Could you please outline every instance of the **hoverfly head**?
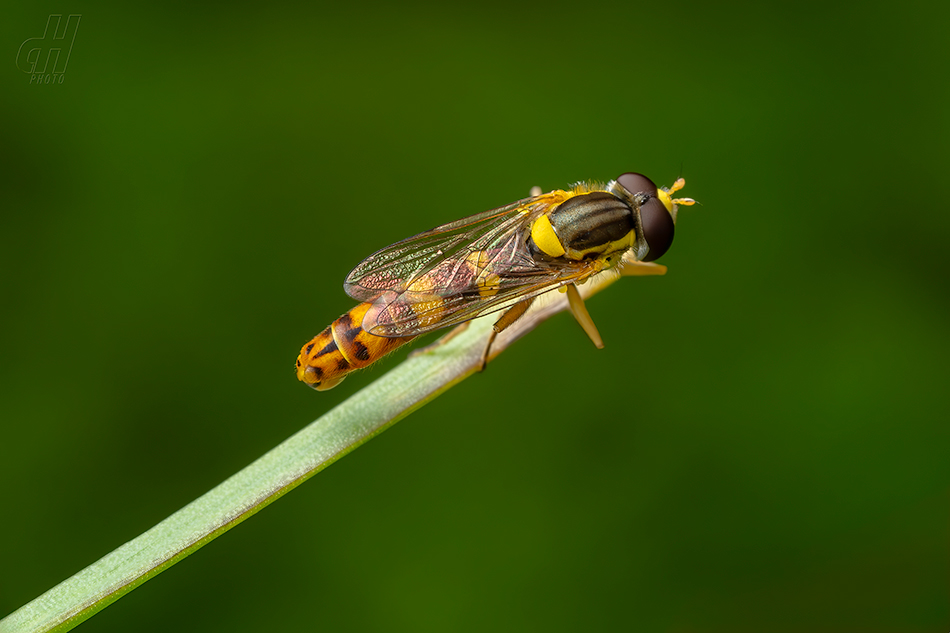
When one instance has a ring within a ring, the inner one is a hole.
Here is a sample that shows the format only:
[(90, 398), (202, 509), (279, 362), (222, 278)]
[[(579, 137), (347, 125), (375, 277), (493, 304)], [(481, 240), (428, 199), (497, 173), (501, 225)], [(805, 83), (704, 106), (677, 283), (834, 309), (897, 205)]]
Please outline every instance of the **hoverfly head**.
[(659, 188), (647, 177), (641, 174), (629, 172), (618, 177), (616, 181), (632, 198), (639, 213), (642, 237), (648, 247), (647, 252), (638, 260), (647, 262), (656, 260), (664, 254), (672, 244), (678, 205), (692, 205), (696, 202), (689, 198), (671, 198), (671, 194), (681, 189), (685, 184), (685, 180), (681, 177), (669, 188)]

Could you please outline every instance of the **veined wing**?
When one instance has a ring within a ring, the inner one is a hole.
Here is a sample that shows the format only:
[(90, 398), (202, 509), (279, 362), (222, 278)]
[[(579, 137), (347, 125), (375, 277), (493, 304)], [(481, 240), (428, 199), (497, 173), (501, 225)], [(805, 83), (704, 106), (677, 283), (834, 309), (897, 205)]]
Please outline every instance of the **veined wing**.
[[(447, 262), (463, 263), (474, 253), (489, 252), (510, 235), (531, 224), (534, 219), (572, 195), (563, 191), (554, 191), (442, 225), (391, 245), (371, 255), (353, 269), (346, 278), (344, 288), (348, 295), (359, 301), (375, 301), (385, 293), (402, 294), (416, 282)], [(441, 278), (441, 286), (430, 288), (430, 292), (445, 295), (464, 289), (464, 284), (449, 276)]]
[[(504, 247), (497, 254), (487, 259), (480, 252), (460, 263), (447, 260), (402, 292), (387, 291), (377, 297), (365, 315), (362, 324), (363, 329), (374, 335), (388, 337), (412, 336), (458, 324), (480, 316), (505, 309), (525, 299), (536, 296), (572, 282), (580, 282), (603, 269), (603, 263), (597, 260), (562, 263), (556, 266), (545, 265), (535, 262), (506, 266), (510, 260)], [(446, 274), (451, 275), (456, 281), (454, 290), (439, 288), (439, 280)], [(511, 236), (511, 242), (524, 246), (520, 233)], [(513, 261), (522, 261), (519, 256)]]

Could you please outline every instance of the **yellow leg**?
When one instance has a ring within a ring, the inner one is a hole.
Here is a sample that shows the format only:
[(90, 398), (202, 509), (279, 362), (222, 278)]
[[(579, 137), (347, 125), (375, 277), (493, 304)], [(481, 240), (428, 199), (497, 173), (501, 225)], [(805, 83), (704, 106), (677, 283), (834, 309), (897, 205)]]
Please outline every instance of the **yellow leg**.
[(486, 345), (483, 350), (478, 371), (483, 372), (487, 366), (488, 358), (489, 353), (493, 342), (498, 332), (493, 329), (490, 335)]
[(518, 320), (527, 310), (535, 299), (532, 297), (516, 304), (503, 313), (501, 317), (496, 321), (482, 354), (479, 372), (483, 371), (487, 365), (489, 355), (493, 341), (498, 334)]
[(600, 335), (587, 310), (576, 286), (572, 283), (567, 286), (567, 293), (571, 312), (597, 348), (602, 349), (604, 345)]
[(623, 264), (620, 268), (621, 276), (637, 276), (664, 275), (667, 271), (667, 267), (662, 265), (651, 262), (642, 262), (630, 260), (624, 260)]

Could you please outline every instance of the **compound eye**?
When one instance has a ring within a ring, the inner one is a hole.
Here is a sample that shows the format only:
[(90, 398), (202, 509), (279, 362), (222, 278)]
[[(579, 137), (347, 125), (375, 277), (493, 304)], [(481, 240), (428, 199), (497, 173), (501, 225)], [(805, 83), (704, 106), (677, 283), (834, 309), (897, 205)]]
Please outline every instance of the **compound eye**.
[(644, 175), (637, 173), (629, 172), (621, 175), (616, 179), (617, 183), (627, 190), (631, 195), (644, 194), (651, 197), (656, 197), (658, 192), (656, 184)]
[(659, 258), (668, 250), (672, 243), (674, 235), (674, 224), (672, 216), (661, 201), (654, 195), (640, 205), (640, 214), (643, 231), (643, 236), (650, 250), (643, 261), (653, 261)]

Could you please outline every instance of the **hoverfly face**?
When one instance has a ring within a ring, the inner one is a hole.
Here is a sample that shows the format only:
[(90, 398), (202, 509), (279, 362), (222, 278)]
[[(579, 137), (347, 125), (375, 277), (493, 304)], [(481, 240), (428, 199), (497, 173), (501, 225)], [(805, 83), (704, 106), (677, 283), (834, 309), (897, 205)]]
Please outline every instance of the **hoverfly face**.
[(649, 251), (641, 260), (647, 262), (656, 260), (668, 250), (672, 243), (674, 235), (674, 228), (673, 205), (668, 195), (664, 195), (650, 179), (641, 174), (629, 172), (623, 174), (617, 178), (616, 182), (625, 189), (638, 204), (642, 230), (642, 236), (649, 247)]

